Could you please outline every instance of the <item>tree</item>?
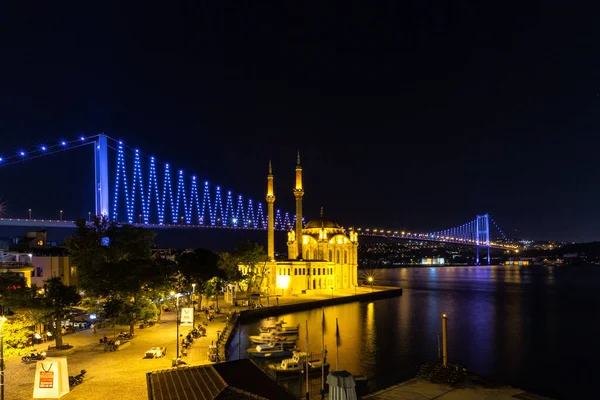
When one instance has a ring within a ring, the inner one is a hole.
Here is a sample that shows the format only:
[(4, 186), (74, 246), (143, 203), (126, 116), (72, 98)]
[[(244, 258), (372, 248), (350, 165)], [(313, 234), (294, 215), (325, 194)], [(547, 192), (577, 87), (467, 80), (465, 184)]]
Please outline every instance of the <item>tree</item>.
[(156, 234), (147, 229), (125, 224), (109, 223), (104, 219), (95, 219), (91, 226), (87, 224), (85, 220), (78, 221), (76, 234), (66, 240), (66, 246), (73, 260), (73, 264), (78, 266), (80, 286), (90, 294), (123, 301), (123, 305), (120, 309), (121, 319), (129, 321), (130, 333), (133, 334), (136, 320), (140, 317), (140, 307), (137, 302), (143, 303), (143, 298), (151, 293), (153, 287), (159, 287), (165, 284), (173, 273), (172, 264), (165, 260), (153, 258), (151, 252), (152, 240)]
[(55, 277), (45, 281), (47, 289), (45, 298), (47, 306), (51, 311), (52, 313), (56, 328), (55, 332), (56, 344), (58, 348), (62, 347), (62, 327), (61, 323), (68, 309), (81, 301), (81, 297), (74, 286), (68, 286), (63, 284), (60, 277)]
[(32, 292), (27, 286), (25, 278), (16, 273), (10, 272), (2, 272), (0, 275), (0, 315), (10, 315), (13, 313), (13, 309), (23, 306), (32, 298)]
[(9, 317), (3, 326), (3, 334), (6, 347), (7, 347), (5, 355), (12, 355), (16, 354), (19, 355), (23, 353), (27, 347), (31, 336), (34, 332), (31, 328), (35, 322), (31, 313), (26, 312), (22, 313), (19, 313)]
[(233, 257), (238, 265), (242, 265), (248, 267), (249, 271), (247, 275), (248, 292), (251, 293), (255, 289), (259, 289), (267, 275), (267, 268), (266, 264), (268, 260), (268, 256), (265, 252), (263, 247), (253, 242), (246, 241), (238, 245), (234, 251)]
[[(210, 250), (201, 248), (198, 248), (192, 251), (186, 251), (182, 253), (176, 258), (177, 268), (180, 278), (176, 287), (178, 292), (184, 292), (188, 291), (192, 284), (196, 283), (196, 291), (202, 300), (202, 294), (207, 282), (216, 277), (224, 279), (226, 275), (219, 267), (219, 263), (220, 259), (218, 254)], [(201, 308), (201, 299), (199, 305)]]
[(223, 279), (219, 277), (215, 277), (209, 280), (204, 284), (205, 288), (204, 288), (207, 299), (214, 295), (216, 296), (216, 309), (218, 310), (219, 309), (218, 304), (218, 298), (219, 294), (222, 290), (223, 284)]

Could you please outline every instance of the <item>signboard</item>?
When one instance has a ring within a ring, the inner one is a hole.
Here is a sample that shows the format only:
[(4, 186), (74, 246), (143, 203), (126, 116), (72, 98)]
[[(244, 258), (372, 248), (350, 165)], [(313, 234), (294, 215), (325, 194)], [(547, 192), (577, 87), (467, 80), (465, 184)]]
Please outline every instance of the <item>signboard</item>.
[(34, 383), (33, 398), (38, 398), (53, 399), (61, 397), (69, 392), (69, 384), (67, 362), (66, 357), (55, 357), (53, 358), (47, 358), (43, 361), (38, 361), (36, 365), (35, 379)]
[(193, 326), (193, 317), (194, 309), (192, 308), (182, 308), (181, 310), (180, 325), (183, 326)]

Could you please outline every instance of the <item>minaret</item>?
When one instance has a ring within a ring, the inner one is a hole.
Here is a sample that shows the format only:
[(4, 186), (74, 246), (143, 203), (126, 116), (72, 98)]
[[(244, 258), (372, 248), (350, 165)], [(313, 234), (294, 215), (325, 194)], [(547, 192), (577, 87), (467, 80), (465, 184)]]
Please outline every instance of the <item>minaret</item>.
[(296, 171), (296, 181), (295, 188), (293, 192), (296, 199), (296, 231), (297, 255), (297, 259), (303, 259), (302, 246), (302, 227), (303, 229), (302, 220), (302, 199), (304, 192), (302, 185), (302, 169), (300, 161), (300, 154), (298, 149)]
[(267, 182), (267, 190), (266, 199), (268, 210), (268, 221), (267, 219), (268, 224), (267, 228), (268, 238), (268, 242), (267, 246), (268, 252), (268, 257), (270, 261), (275, 261), (274, 246), (274, 204), (275, 200), (274, 191), (274, 182), (273, 178), (271, 160), (269, 160), (269, 164)]

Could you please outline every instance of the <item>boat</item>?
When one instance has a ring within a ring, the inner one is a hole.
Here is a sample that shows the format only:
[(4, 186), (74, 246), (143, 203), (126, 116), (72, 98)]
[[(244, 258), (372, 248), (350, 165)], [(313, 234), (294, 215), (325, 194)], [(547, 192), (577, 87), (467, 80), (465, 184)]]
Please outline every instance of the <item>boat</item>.
[(327, 374), (330, 366), (326, 361), (323, 366), (321, 360), (308, 360), (308, 354), (304, 352), (294, 352), (293, 358), (282, 360), (281, 364), (271, 364), (268, 366), (275, 374), (276, 378), (279, 378), (295, 376), (299, 374), (306, 373), (307, 366), (306, 363), (308, 363), (308, 371), (309, 375), (316, 375), (321, 373), (324, 366), (325, 374)]
[(288, 357), (288, 358), (293, 356), (294, 350), (285, 348), (284, 344), (272, 342), (267, 344), (260, 344), (253, 348), (249, 348), (247, 351), (250, 357), (267, 358), (273, 358)]
[(274, 325), (270, 325), (259, 327), (259, 333), (270, 333), (278, 335), (298, 335), (300, 327), (298, 325), (291, 327), (285, 327), (280, 324), (276, 324)]
[(260, 332), (259, 335), (253, 335), (249, 336), (250, 341), (254, 344), (266, 344), (274, 342), (275, 343), (280, 343), (284, 345), (295, 345), (298, 339), (298, 335), (275, 335), (269, 332)]

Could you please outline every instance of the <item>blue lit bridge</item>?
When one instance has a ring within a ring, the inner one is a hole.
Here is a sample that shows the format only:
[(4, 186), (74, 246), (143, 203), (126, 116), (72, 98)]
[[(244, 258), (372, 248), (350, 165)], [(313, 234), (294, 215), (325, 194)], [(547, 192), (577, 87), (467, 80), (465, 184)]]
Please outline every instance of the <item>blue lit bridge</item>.
[[(193, 175), (186, 176), (183, 169), (175, 169), (168, 163), (159, 163), (154, 156), (144, 156), (140, 150), (128, 147), (123, 142), (102, 134), (69, 140), (58, 141), (55, 145), (15, 151), (10, 156), (0, 157), (0, 167), (6, 167), (40, 157), (47, 157), (57, 153), (85, 146), (93, 147), (95, 179), (94, 183), (95, 215), (119, 222), (147, 226), (152, 229), (173, 228), (198, 228), (247, 229), (258, 230), (267, 228), (267, 216), (262, 203), (221, 188)], [(517, 247), (508, 242), (505, 235), (488, 214), (478, 216), (473, 220), (455, 227), (434, 232), (413, 232), (367, 228), (355, 228), (360, 235), (412, 240), (442, 242), (481, 247), (488, 248), (512, 248)], [(63, 221), (61, 216), (58, 220), (5, 217), (0, 219), (0, 226), (61, 227), (73, 227), (73, 221)], [(290, 230), (295, 225), (296, 215), (276, 209), (274, 225), (276, 230)], [(495, 228), (500, 234), (500, 240), (491, 240), (489, 228)], [(110, 169), (108, 153), (113, 150), (115, 162)], [(81, 218), (91, 218), (91, 214)]]

